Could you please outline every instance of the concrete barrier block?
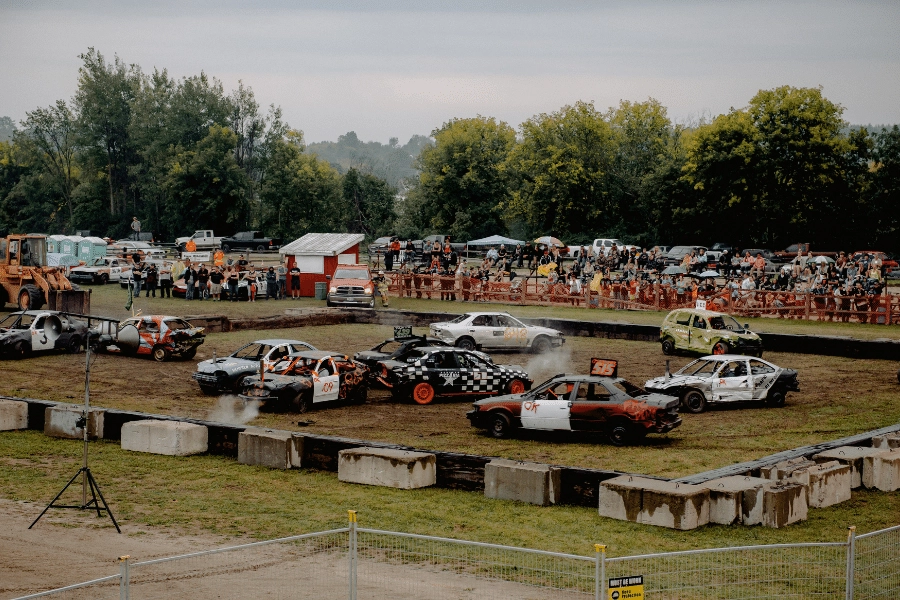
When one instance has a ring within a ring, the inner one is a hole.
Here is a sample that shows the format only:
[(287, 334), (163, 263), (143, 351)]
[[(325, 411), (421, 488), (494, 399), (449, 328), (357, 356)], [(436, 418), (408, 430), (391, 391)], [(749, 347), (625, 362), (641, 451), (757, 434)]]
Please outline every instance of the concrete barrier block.
[(560, 482), (561, 470), (557, 467), (536, 463), (522, 462), (503, 459), (495, 459), (485, 465), (485, 497), (496, 499), (513, 500), (543, 506), (555, 504), (559, 501), (561, 487)]
[(0, 431), (5, 431), (27, 429), (28, 425), (28, 404), (24, 402), (10, 400), (0, 399)]
[(765, 488), (763, 494), (763, 506), (764, 512), (763, 525), (774, 528), (780, 528), (806, 519), (808, 514), (807, 491), (805, 486), (799, 483), (786, 481), (780, 481)]
[(872, 437), (872, 448), (877, 449), (891, 449), (900, 448), (900, 431)]
[(649, 484), (644, 484), (642, 498), (642, 506), (638, 522), (681, 530), (690, 530), (709, 523), (710, 493), (708, 489), (696, 485), (666, 481), (648, 480)]
[(851, 499), (851, 466), (835, 461), (831, 461), (817, 464), (804, 470), (794, 472), (793, 479), (807, 487), (807, 496), (808, 506), (812, 508), (823, 508)]
[[(79, 427), (83, 412), (83, 408), (76, 405), (59, 405), (45, 408), (45, 419), (44, 434), (52, 437), (72, 439), (83, 439), (83, 428)], [(102, 437), (105, 409), (90, 408), (87, 422), (89, 439), (97, 439)]]
[(239, 434), (238, 445), (238, 462), (243, 464), (264, 466), (277, 469), (283, 469), (300, 468), (303, 451), (303, 436), (296, 436), (289, 431), (265, 429), (261, 428), (249, 428)]
[(642, 504), (642, 484), (648, 480), (644, 478), (631, 476), (620, 476), (601, 482), (599, 489), (599, 515), (619, 520), (638, 522), (638, 517), (640, 513)]
[(851, 488), (856, 489), (862, 486), (863, 473), (865, 467), (864, 458), (881, 452), (882, 450), (868, 447), (848, 446), (844, 446), (824, 451), (812, 457), (815, 462), (820, 463), (834, 461), (851, 466)]
[(125, 450), (172, 456), (185, 456), (204, 453), (208, 450), (208, 428), (202, 425), (175, 421), (157, 420), (141, 420), (124, 423), (121, 429), (121, 447)]
[(436, 458), (434, 454), (399, 450), (361, 447), (341, 450), (338, 457), (338, 477), (340, 481), (405, 489), (414, 489), (436, 485)]
[(881, 450), (864, 458), (863, 485), (867, 488), (874, 488), (883, 491), (894, 491), (900, 489), (900, 448), (890, 450)]
[(798, 465), (808, 460), (802, 456), (797, 458), (791, 459), (765, 466), (760, 468), (760, 477), (773, 480), (776, 480), (780, 478), (778, 473), (790, 468), (795, 465)]
[(720, 524), (732, 524), (757, 525), (763, 522), (764, 489), (772, 485), (772, 480), (762, 478), (746, 476), (730, 476), (708, 481), (699, 485), (710, 490), (710, 522)]

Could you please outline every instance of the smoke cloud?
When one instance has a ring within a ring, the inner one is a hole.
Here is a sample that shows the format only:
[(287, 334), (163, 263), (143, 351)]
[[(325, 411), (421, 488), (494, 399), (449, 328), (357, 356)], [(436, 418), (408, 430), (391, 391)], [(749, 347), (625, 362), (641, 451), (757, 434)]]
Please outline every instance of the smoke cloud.
[(248, 401), (246, 402), (236, 395), (223, 395), (218, 399), (217, 404), (209, 413), (208, 420), (218, 422), (236, 425), (244, 425), (258, 416), (260, 403), (256, 401)]

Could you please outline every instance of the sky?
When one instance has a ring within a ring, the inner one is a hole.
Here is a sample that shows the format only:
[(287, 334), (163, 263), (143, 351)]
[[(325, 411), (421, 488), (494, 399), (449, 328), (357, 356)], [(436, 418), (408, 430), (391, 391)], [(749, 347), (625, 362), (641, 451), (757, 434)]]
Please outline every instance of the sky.
[(826, 98), (845, 107), (844, 119), (853, 124), (900, 124), (900, 2), (895, 0), (733, 1), (643, 0), (617, 1), (411, 1), (389, 0), (310, 2), (295, 0), (145, 2), (82, 0), (75, 2), (0, 0), (0, 115), (19, 121), (31, 110), (74, 96), (81, 53), (93, 46), (110, 61), (116, 55), (147, 73), (164, 68), (176, 78), (204, 73), (220, 79), (229, 92), (241, 81), (252, 89), (260, 106), (279, 105), (288, 124), (303, 131), (307, 142), (333, 140), (352, 129), (364, 141), (408, 140), (414, 134), (427, 135), (451, 119), (480, 115), (494, 117), (516, 127), (530, 117), (581, 101), (593, 101), (600, 111), (627, 101), (660, 100), (674, 121), (690, 123), (742, 107), (760, 90), (780, 86), (821, 87)]

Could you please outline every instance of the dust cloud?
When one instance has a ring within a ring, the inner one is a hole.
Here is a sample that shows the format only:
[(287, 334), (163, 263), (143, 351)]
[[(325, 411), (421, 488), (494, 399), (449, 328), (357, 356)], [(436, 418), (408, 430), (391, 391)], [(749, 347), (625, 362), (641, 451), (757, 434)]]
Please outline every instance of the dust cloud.
[(562, 373), (576, 373), (585, 372), (588, 366), (584, 364), (581, 368), (573, 363), (572, 350), (564, 345), (557, 349), (552, 350), (544, 354), (532, 355), (524, 367), (534, 380), (535, 385), (539, 384), (553, 376)]
[(218, 398), (217, 405), (210, 412), (208, 416), (208, 420), (215, 422), (225, 423), (235, 425), (243, 425), (256, 418), (259, 414), (259, 402), (253, 401), (246, 402), (236, 395), (224, 395)]

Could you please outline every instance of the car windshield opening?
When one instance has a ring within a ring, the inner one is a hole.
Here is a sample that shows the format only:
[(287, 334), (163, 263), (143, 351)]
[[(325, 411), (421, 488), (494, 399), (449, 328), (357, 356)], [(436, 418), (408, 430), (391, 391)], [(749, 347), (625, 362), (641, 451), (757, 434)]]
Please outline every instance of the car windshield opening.
[(449, 323), (454, 324), (460, 323), (468, 318), (471, 315), (465, 314), (463, 314), (459, 316), (450, 321), (449, 322)]
[(625, 380), (619, 380), (613, 383), (615, 387), (629, 396), (636, 397), (648, 395), (648, 392), (641, 388)]
[(700, 359), (690, 363), (678, 371), (675, 375), (687, 375), (699, 377), (710, 377), (717, 369), (718, 365), (718, 361), (709, 361)]
[[(0, 328), (7, 329), (11, 329), (16, 328), (17, 323), (21, 317), (27, 316), (26, 315), (10, 314), (0, 322)], [(21, 325), (18, 326), (21, 327)]]
[(367, 280), (371, 278), (368, 270), (362, 269), (337, 269), (334, 274), (333, 279), (362, 279)]
[(738, 323), (738, 321), (729, 315), (723, 315), (710, 318), (710, 325), (713, 329), (720, 330), (726, 330), (736, 332), (743, 332), (744, 328)]
[(256, 343), (251, 343), (235, 352), (232, 356), (236, 358), (251, 360), (258, 360), (263, 354), (260, 350), (260, 344)]

